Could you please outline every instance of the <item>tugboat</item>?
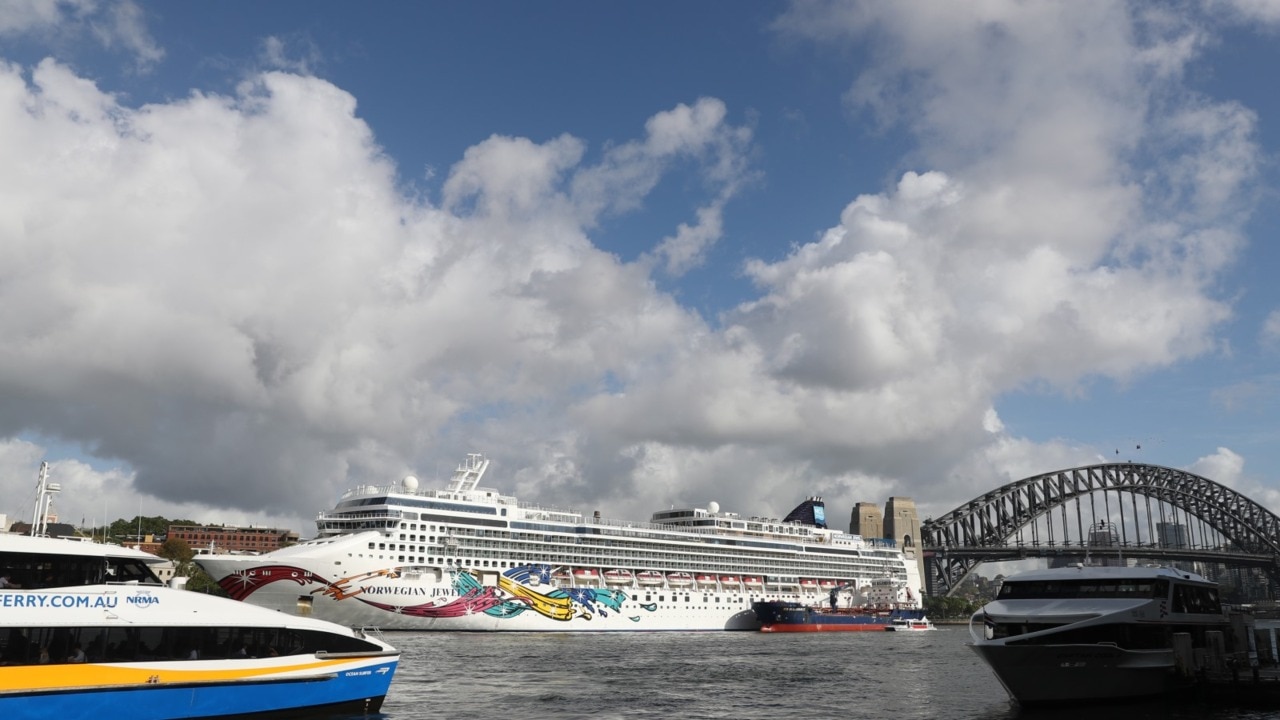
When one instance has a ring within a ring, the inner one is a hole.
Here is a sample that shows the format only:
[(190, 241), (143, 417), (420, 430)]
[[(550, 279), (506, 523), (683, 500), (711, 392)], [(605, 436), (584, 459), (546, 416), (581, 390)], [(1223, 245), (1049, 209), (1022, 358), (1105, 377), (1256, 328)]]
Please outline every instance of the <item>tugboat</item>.
[[(833, 588), (829, 593), (829, 607), (808, 606), (795, 602), (771, 601), (756, 601), (751, 608), (759, 620), (761, 632), (826, 632), (919, 630), (932, 629), (932, 624), (905, 583), (890, 576), (875, 580), (861, 592), (855, 584), (849, 584)], [(840, 607), (840, 598), (847, 595), (851, 598), (848, 606)]]

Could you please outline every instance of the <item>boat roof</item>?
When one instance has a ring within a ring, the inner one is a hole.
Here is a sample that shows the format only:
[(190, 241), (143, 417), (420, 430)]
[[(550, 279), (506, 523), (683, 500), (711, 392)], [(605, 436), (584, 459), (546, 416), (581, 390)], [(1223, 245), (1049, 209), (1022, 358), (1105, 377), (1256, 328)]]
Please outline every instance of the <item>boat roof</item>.
[(1165, 579), (1207, 583), (1211, 582), (1198, 574), (1162, 566), (1119, 567), (1111, 566), (1074, 565), (1067, 567), (1028, 571), (1005, 577), (1004, 582), (1044, 581), (1053, 580), (1126, 580)]
[(108, 557), (137, 559), (151, 564), (167, 562), (165, 559), (136, 549), (96, 542), (88, 540), (42, 537), (36, 537), (11, 533), (0, 533), (0, 552), (75, 556), (80, 557)]

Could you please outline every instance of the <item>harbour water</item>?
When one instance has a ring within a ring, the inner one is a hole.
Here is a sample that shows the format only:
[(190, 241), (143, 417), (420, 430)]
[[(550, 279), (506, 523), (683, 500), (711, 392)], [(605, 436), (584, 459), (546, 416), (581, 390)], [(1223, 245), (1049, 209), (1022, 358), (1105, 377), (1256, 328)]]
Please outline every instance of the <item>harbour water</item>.
[(387, 633), (387, 639), (403, 651), (402, 663), (382, 710), (383, 720), (407, 720), (518, 717), (564, 720), (624, 718), (737, 719), (821, 718), (917, 720), (943, 718), (986, 720), (1089, 718), (1093, 720), (1258, 720), (1278, 717), (1277, 711), (1194, 703), (1131, 704), (1023, 712), (1012, 706), (994, 676), (966, 646), (967, 629), (946, 625), (935, 632), (770, 634), (750, 633)]

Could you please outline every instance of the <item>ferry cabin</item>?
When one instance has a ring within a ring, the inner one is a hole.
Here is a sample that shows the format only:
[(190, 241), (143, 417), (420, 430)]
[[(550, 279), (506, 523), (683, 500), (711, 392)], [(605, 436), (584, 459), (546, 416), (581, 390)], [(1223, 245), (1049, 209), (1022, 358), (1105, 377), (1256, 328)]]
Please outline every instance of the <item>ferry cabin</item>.
[[(1204, 646), (1206, 631), (1220, 630), (1224, 615), (1216, 586), (1204, 581), (1193, 581), (1189, 576), (1176, 581), (1167, 576), (1109, 578), (1089, 577), (1030, 578), (1004, 581), (998, 593), (996, 601), (1024, 600), (1071, 601), (1064, 608), (1095, 600), (1156, 600), (1148, 604), (1142, 615), (1125, 619), (1140, 621), (1085, 625), (1014, 642), (1029, 644), (1092, 644), (1112, 642), (1122, 648), (1139, 649), (1161, 649), (1170, 647), (1172, 632), (1190, 632), (1194, 646)], [(987, 640), (996, 640), (1046, 631), (1080, 621), (1078, 616), (1055, 617), (1050, 613), (1038, 613), (1033, 615), (997, 617), (986, 623)]]

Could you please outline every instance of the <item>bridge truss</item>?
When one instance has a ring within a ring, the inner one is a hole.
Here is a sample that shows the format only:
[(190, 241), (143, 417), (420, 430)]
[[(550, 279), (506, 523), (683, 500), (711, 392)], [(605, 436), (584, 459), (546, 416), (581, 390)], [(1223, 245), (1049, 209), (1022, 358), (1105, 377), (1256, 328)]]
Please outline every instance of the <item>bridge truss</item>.
[(1136, 558), (1201, 561), (1263, 568), (1274, 583), (1280, 583), (1280, 518), (1252, 500), (1223, 485), (1191, 473), (1162, 466), (1126, 462), (1094, 465), (1050, 472), (1009, 483), (922, 525), (921, 538), (926, 559), (927, 591), (931, 594), (950, 594), (980, 563), (1038, 557), (1058, 557), (1067, 559)]

